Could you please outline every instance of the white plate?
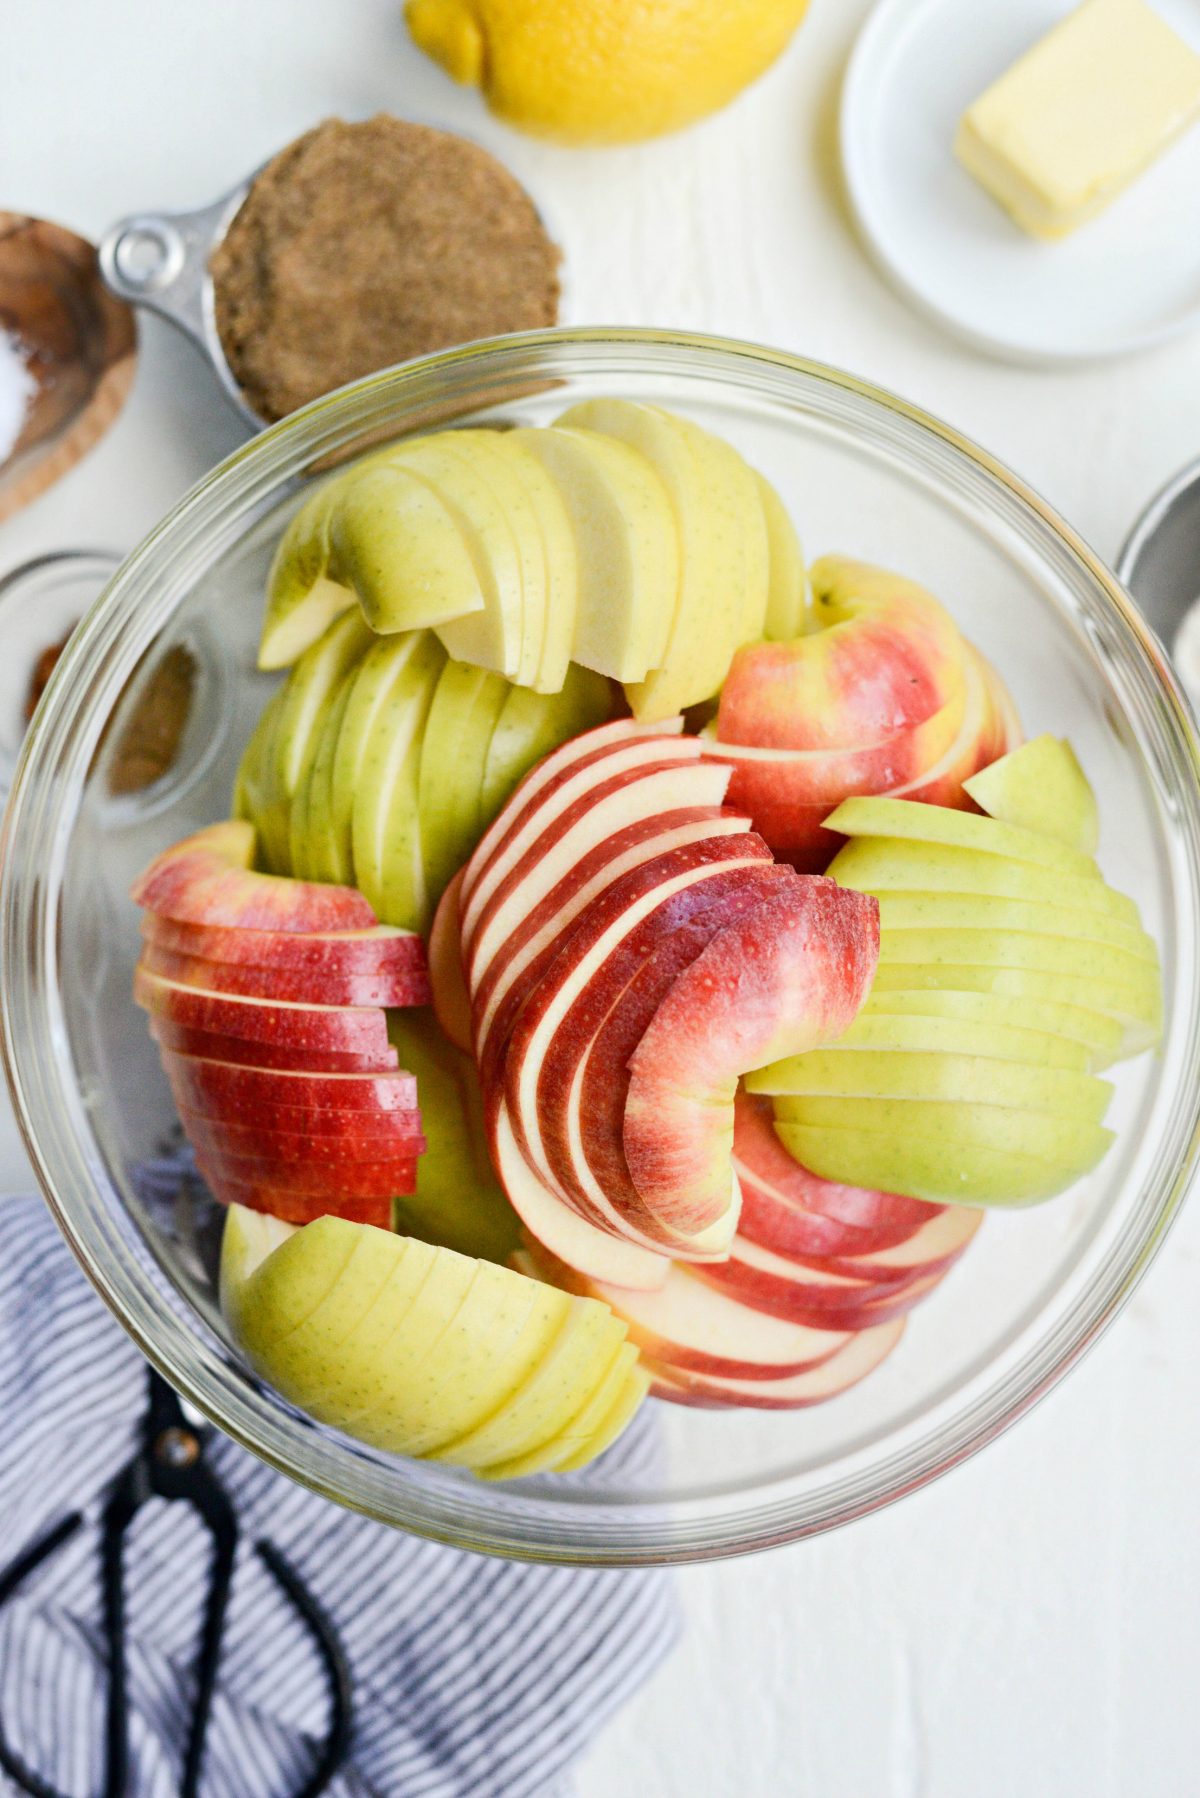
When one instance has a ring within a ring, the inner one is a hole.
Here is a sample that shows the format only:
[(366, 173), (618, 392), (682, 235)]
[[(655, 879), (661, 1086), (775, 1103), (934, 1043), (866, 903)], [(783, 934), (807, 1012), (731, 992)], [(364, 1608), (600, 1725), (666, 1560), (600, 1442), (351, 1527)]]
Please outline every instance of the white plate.
[[(951, 146), (964, 108), (1044, 32), (1073, 9), (1065, 0), (882, 0), (866, 21), (848, 66), (841, 103), (841, 151), (849, 195), (863, 234), (886, 274), (912, 303), (978, 347), (1015, 360), (1058, 363), (1091, 359), (1148, 347), (1200, 322), (1200, 126), (1194, 127), (1101, 215), (1061, 242), (1045, 243), (1026, 235), (956, 161)], [(1157, 11), (1192, 45), (1200, 50), (1200, 9), (1194, 0), (1153, 0)]]

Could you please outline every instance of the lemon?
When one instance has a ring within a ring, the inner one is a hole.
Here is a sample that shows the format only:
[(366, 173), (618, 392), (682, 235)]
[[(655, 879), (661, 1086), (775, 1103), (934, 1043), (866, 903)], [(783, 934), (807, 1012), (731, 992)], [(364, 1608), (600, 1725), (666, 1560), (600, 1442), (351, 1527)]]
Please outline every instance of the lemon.
[(459, 81), (480, 86), (495, 113), (531, 133), (576, 143), (634, 141), (678, 128), (718, 108), (760, 75), (783, 49), (805, 13), (809, 0), (407, 0), (406, 17), (416, 43)]

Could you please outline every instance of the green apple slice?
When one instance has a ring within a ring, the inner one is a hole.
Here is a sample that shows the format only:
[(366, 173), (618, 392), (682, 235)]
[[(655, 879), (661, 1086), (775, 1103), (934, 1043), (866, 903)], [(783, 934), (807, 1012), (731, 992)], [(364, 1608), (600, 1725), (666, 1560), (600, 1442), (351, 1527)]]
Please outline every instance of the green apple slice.
[(455, 517), (472, 558), (485, 603), (483, 610), (438, 626), (438, 634), (447, 652), (456, 658), (515, 679), (521, 662), (525, 603), (522, 585), (522, 559), (505, 505), (498, 496), (479, 445), (471, 441), (484, 433), (448, 431), (391, 447), (390, 459), (426, 479)]
[(1150, 1008), (1143, 993), (1131, 992), (1127, 986), (1067, 974), (1001, 966), (899, 963), (878, 967), (872, 988), (871, 1003), (880, 994), (929, 990), (998, 995), (1013, 1000), (1060, 1004), (1117, 1019), (1122, 1031), (1118, 1056), (1132, 1056), (1155, 1044), (1161, 1031), (1161, 1000), (1157, 997)]
[(1135, 902), (1093, 875), (1081, 877), (999, 855), (945, 845), (869, 837), (854, 838), (839, 851), (828, 872), (842, 884), (879, 896), (891, 890), (985, 895), (1062, 906), (1077, 911), (1098, 912), (1139, 928), (1140, 918)]
[(943, 963), (1040, 970), (1128, 989), (1134, 1004), (1134, 1016), (1152, 1016), (1157, 1010), (1160, 988), (1156, 960), (1088, 938), (1072, 938), (1003, 929), (915, 928), (888, 929), (881, 939), (880, 966), (894, 966), (906, 963), (933, 965)]
[(507, 519), (518, 560), (521, 585), (521, 632), (517, 663), (513, 677), (519, 684), (533, 686), (544, 655), (549, 601), (549, 580), (544, 533), (531, 491), (531, 481), (525, 478), (519, 453), (508, 449), (508, 432), (481, 430), (452, 432), (451, 441), (459, 450), (468, 449), (475, 456), (480, 473), (491, 487)]
[(802, 549), (790, 515), (774, 486), (761, 475), (755, 475), (763, 510), (769, 554), (769, 581), (763, 633), (768, 640), (791, 641), (805, 634), (807, 621), (806, 575)]
[(489, 824), (527, 772), (561, 743), (606, 721), (614, 712), (614, 692), (606, 678), (573, 663), (559, 694), (543, 696), (514, 686), (498, 718), (486, 752), (480, 814)]
[[(973, 1113), (970, 1128), (955, 1128), (956, 1107), (946, 1105), (937, 1116), (928, 1116), (901, 1142), (886, 1131), (866, 1130), (854, 1124), (835, 1127), (779, 1121), (775, 1127), (782, 1144), (797, 1161), (820, 1177), (848, 1184), (898, 1193), (936, 1203), (989, 1204), (1011, 1206), (1038, 1203), (1055, 1196), (1097, 1166), (1112, 1141), (1111, 1133), (1097, 1126), (1081, 1131), (1066, 1144), (1055, 1143), (1048, 1154), (1026, 1153), (1010, 1144), (1029, 1140), (1026, 1125), (1032, 1114), (997, 1109), (998, 1117), (1012, 1122), (1000, 1141), (975, 1131)], [(862, 1107), (863, 1101), (809, 1101), (813, 1105)]]
[(265, 706), (244, 751), (235, 779), (232, 815), (250, 822), (256, 830), (261, 865), (265, 871), (288, 872), (287, 806), (275, 787), (274, 734), (285, 697), (284, 689), (279, 688)]
[(325, 481), (298, 510), (283, 533), (272, 562), (267, 585), (267, 602), (257, 665), (267, 672), (289, 666), (322, 636), (335, 617), (354, 606), (354, 590), (330, 576), (330, 520), (345, 474)]
[(339, 733), (330, 780), (329, 798), (331, 839), (328, 848), (329, 865), (339, 869), (337, 880), (355, 885), (353, 849), (353, 814), (364, 771), (375, 766), (388, 747), (375, 738), (376, 729), (399, 682), (429, 679), (429, 667), (440, 666), (440, 649), (433, 635), (414, 631), (376, 642), (355, 670), (353, 686)]
[[(481, 1477), (490, 1480), (509, 1480), (544, 1471), (560, 1471), (579, 1454), (588, 1461), (619, 1434), (640, 1403), (648, 1387), (648, 1377), (639, 1371), (637, 1346), (625, 1340), (605, 1377), (559, 1432), (526, 1453), (475, 1467)], [(624, 1416), (611, 1436), (605, 1437), (603, 1432), (617, 1422), (623, 1408)]]
[(1043, 998), (1005, 996), (997, 992), (938, 990), (883, 991), (877, 982), (853, 1029), (870, 1018), (910, 1018), (916, 1021), (936, 1020), (940, 1024), (978, 1026), (987, 1032), (1017, 1030), (1047, 1034), (1086, 1052), (1093, 1072), (1110, 1064), (1120, 1054), (1123, 1034), (1121, 1021), (1101, 1012)]
[(454, 1464), (480, 1468), (530, 1453), (557, 1436), (580, 1409), (581, 1400), (601, 1386), (612, 1370), (626, 1338), (626, 1328), (605, 1305), (592, 1310), (569, 1309), (556, 1335), (524, 1383), (481, 1423), (443, 1446), (438, 1457)]
[(1030, 934), (1041, 937), (1081, 939), (1117, 950), (1157, 966), (1157, 947), (1146, 931), (1099, 911), (1075, 910), (1070, 906), (987, 895), (888, 891), (878, 894), (881, 927), (890, 942), (893, 935), (915, 930), (925, 932), (937, 931)]
[(520, 429), (499, 434), (498, 442), (524, 487), (536, 517), (542, 543), (546, 588), (541, 653), (530, 683), (538, 693), (553, 694), (561, 691), (570, 662), (580, 604), (581, 568), (576, 541), (562, 494), (541, 460), (532, 453)]
[(735, 651), (746, 643), (760, 641), (764, 635), (770, 588), (770, 543), (759, 478), (728, 441), (681, 417), (674, 420), (688, 437), (700, 465), (708, 470), (713, 491), (720, 494), (728, 507), (730, 531), (736, 531), (740, 523), (743, 546), (742, 586), (743, 608)]
[(330, 790), (337, 743), (357, 674), (356, 667), (347, 674), (328, 705), (316, 736), (311, 760), (306, 774), (293, 798), (290, 819), (290, 857), (293, 875), (298, 878), (336, 882), (346, 878), (331, 866)]
[[(446, 655), (433, 633), (418, 633), (375, 713), (360, 762), (352, 799), (351, 832), (355, 882), (382, 921), (415, 928), (409, 917), (391, 917), (395, 898), (402, 897), (402, 908), (420, 914), (424, 906), (413, 903), (421, 888), (420, 854), (416, 810), (420, 739)], [(394, 893), (395, 881), (402, 882), (402, 895)]]
[(569, 654), (577, 663), (621, 681), (638, 681), (664, 661), (679, 590), (679, 543), (672, 503), (660, 477), (642, 454), (612, 436), (562, 426), (514, 432), (513, 438), (553, 481), (569, 520), (578, 572), (578, 597)]
[[(1092, 1071), (1092, 1056), (1085, 1043), (1041, 1029), (970, 1016), (894, 1015), (874, 1010), (868, 1004), (843, 1035), (827, 1047), (830, 1052), (847, 1049), (941, 1053), (952, 1056), (989, 1057), (1022, 1063), (1029, 1067), (1060, 1067), (1083, 1073)], [(761, 1084), (770, 1073), (769, 1068), (750, 1077)], [(770, 1090), (764, 1083), (757, 1090)]]
[(1089, 1073), (1048, 1066), (1031, 1066), (999, 1058), (934, 1052), (839, 1049), (813, 1052), (781, 1061), (747, 1079), (747, 1090), (777, 1095), (947, 1102), (969, 1108), (984, 1106), (1019, 1109), (1100, 1124), (1112, 1094), (1112, 1087)]
[(418, 778), (418, 804), (425, 871), (431, 899), (435, 901), (471, 851), (479, 837), (478, 817), (486, 749), (509, 689), (499, 676), (450, 660), (442, 670), (423, 735)]
[(1094, 855), (1099, 837), (1099, 816), (1095, 795), (1068, 741), (1046, 734), (1033, 739), (965, 781), (964, 790), (994, 819), (1048, 835), (1085, 854)]
[(880, 797), (854, 797), (843, 801), (825, 822), (828, 829), (853, 838), (867, 837), (940, 844), (1028, 862), (1086, 879), (1102, 878), (1093, 858), (1037, 832), (990, 818), (921, 802)]
[(356, 611), (337, 618), (318, 642), (305, 652), (287, 680), (274, 740), (274, 755), (278, 785), (289, 801), (297, 790), (314, 751), (316, 738), (328, 703), (350, 669), (360, 662), (376, 639)]
[(488, 1155), (481, 1093), (474, 1061), (447, 1040), (429, 1009), (423, 1008), (389, 1012), (388, 1037), (398, 1051), (401, 1065), (417, 1078), (426, 1154), (418, 1159), (416, 1193), (395, 1201), (395, 1226), (402, 1232), (467, 1255), (503, 1264), (520, 1243), (519, 1222), (496, 1178)]
[[(678, 597), (662, 665), (627, 691), (635, 716), (644, 722), (665, 719), (717, 693), (736, 650), (747, 639), (746, 544), (744, 510), (750, 503), (739, 481), (730, 489), (725, 484), (725, 461), (697, 456), (692, 437), (675, 418), (650, 405), (604, 398), (572, 406), (557, 423), (594, 430), (628, 444), (647, 459), (666, 488), (674, 508), (680, 548), (680, 577)], [(748, 471), (741, 463), (762, 530), (761, 506)]]
[(343, 483), (332, 511), (329, 532), (331, 554), (341, 580), (355, 591), (366, 623), (377, 633), (388, 634), (436, 625), (484, 611), (485, 600), (476, 569), (457, 518), (432, 487), (406, 468), (377, 463)]
[[(296, 1227), (265, 1213), (253, 1212), (236, 1205), (229, 1208), (223, 1229), (219, 1274), (219, 1295), (222, 1311), (235, 1335), (240, 1334), (242, 1298), (247, 1284), (253, 1274), (272, 1252), (296, 1232)], [(335, 1258), (326, 1278), (331, 1285), (350, 1253), (348, 1244), (342, 1262)]]

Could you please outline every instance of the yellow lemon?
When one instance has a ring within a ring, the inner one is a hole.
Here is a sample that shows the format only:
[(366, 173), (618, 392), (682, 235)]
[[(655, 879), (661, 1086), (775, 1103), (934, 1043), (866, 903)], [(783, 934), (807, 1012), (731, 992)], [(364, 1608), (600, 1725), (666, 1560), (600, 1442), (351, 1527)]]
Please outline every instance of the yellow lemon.
[(809, 0), (407, 0), (406, 17), (416, 43), (459, 81), (480, 86), (494, 112), (529, 132), (572, 142), (631, 142), (678, 128), (718, 108), (761, 74), (783, 49), (805, 13)]

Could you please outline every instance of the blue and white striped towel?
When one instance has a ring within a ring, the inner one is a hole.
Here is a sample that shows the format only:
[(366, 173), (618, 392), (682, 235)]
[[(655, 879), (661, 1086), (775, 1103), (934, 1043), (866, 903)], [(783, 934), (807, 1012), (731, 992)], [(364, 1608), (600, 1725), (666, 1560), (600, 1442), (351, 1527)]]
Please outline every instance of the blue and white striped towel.
[[(259, 1535), (276, 1543), (338, 1627), (354, 1680), (356, 1729), (351, 1761), (329, 1789), (335, 1798), (545, 1798), (568, 1791), (570, 1766), (610, 1713), (643, 1682), (670, 1645), (675, 1626), (670, 1590), (662, 1573), (551, 1568), (493, 1561), (403, 1536), (330, 1505), (285, 1479), (215, 1432), (206, 1455), (237, 1507), (245, 1543)], [(145, 1404), (144, 1362), (88, 1286), (39, 1200), (0, 1200), (0, 1566), (70, 1510), (93, 1512), (104, 1487), (133, 1454)], [(62, 1792), (83, 1795), (96, 1791), (102, 1759), (104, 1678), (96, 1532), (89, 1526), (19, 1592), (0, 1620), (0, 1713), (15, 1749)], [(324, 1682), (309, 1643), (257, 1558), (246, 1552), (237, 1566), (203, 1780), (205, 1798), (266, 1798), (299, 1785), (326, 1726)], [(127, 1548), (133, 1798), (173, 1798), (189, 1706), (186, 1684), (207, 1570), (208, 1538), (188, 1508), (154, 1502), (141, 1512)], [(634, 1426), (626, 1453), (646, 1453)]]

